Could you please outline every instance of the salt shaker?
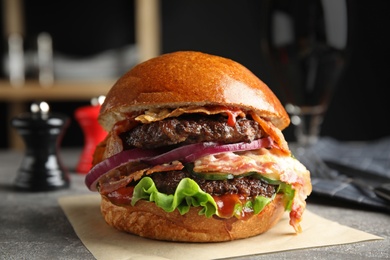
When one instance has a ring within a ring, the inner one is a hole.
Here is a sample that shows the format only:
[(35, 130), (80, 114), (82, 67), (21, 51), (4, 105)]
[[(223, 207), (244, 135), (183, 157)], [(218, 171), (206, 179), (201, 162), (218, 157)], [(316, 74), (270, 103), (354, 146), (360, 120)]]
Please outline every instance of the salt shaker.
[(75, 117), (82, 129), (84, 136), (84, 145), (83, 150), (80, 156), (79, 161), (76, 167), (76, 172), (82, 174), (88, 173), (92, 166), (93, 154), (97, 145), (107, 136), (107, 133), (98, 122), (98, 117), (100, 110), (101, 104), (104, 102), (105, 96), (99, 96), (101, 97), (91, 99), (91, 105), (78, 108), (75, 112)]
[(49, 113), (49, 106), (45, 101), (38, 104), (34, 102), (31, 106), (31, 113), (24, 113), (11, 119), (11, 125), (15, 128), (22, 138), (25, 144), (25, 154), (18, 171), (15, 181), (15, 188), (19, 190), (32, 191), (47, 191), (60, 189), (69, 187), (70, 181), (68, 172), (62, 164), (58, 151), (63, 134), (70, 121), (68, 117), (59, 113)]

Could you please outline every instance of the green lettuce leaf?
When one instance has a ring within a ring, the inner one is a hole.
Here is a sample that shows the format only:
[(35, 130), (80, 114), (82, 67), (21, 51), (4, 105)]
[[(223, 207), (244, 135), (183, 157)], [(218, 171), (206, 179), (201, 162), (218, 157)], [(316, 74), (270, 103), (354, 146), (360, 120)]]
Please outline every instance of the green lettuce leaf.
[(257, 214), (261, 212), (274, 198), (274, 196), (271, 198), (266, 197), (262, 196), (257, 196), (253, 202), (253, 206), (254, 214)]
[(217, 206), (211, 195), (202, 191), (196, 182), (189, 178), (185, 178), (181, 180), (174, 194), (167, 195), (158, 191), (153, 181), (150, 177), (143, 177), (135, 187), (131, 204), (134, 206), (137, 201), (141, 199), (152, 201), (159, 207), (163, 209), (167, 212), (172, 212), (177, 208), (182, 215), (188, 212), (191, 206), (196, 207), (200, 206), (204, 208), (198, 213), (201, 215), (206, 215), (208, 218), (217, 213)]
[(285, 203), (285, 210), (287, 211), (291, 211), (293, 201), (295, 193), (295, 191), (292, 187), (292, 185), (285, 183), (280, 183), (277, 193), (283, 193), (286, 205)]
[[(131, 203), (133, 206), (140, 200), (145, 200), (153, 202), (159, 207), (167, 212), (171, 212), (177, 209), (182, 215), (186, 213), (190, 210), (190, 207), (203, 207), (199, 212), (199, 215), (204, 215), (209, 218), (213, 215), (219, 215), (217, 209), (216, 203), (211, 195), (202, 191), (196, 182), (188, 177), (181, 180), (174, 194), (165, 194), (158, 191), (153, 180), (149, 177), (143, 177), (135, 187)], [(244, 205), (238, 204), (235, 206), (234, 215), (238, 217), (241, 215), (241, 211), (245, 208), (253, 209), (255, 215), (256, 214), (260, 213), (269, 202), (273, 201), (274, 197), (269, 198), (261, 196), (257, 196), (254, 200), (248, 202)], [(294, 196), (294, 191), (290, 184), (280, 183), (278, 191), (286, 194), (287, 204), (286, 210), (291, 208), (292, 200)]]

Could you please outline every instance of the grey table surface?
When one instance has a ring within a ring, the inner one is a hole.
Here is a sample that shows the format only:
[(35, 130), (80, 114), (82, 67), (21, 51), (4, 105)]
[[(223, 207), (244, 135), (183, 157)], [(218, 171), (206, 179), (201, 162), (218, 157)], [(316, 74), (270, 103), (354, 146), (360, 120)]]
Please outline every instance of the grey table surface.
[[(18, 192), (13, 189), (13, 183), (23, 156), (23, 152), (3, 150), (0, 153), (0, 259), (95, 259), (78, 237), (72, 227), (58, 203), (58, 198), (66, 195), (87, 194), (91, 193), (84, 185), (84, 175), (73, 172), (82, 149), (63, 149), (60, 153), (63, 163), (70, 173), (71, 183), (70, 188), (57, 191), (47, 192)], [(382, 240), (378, 240), (348, 244), (282, 252), (244, 257), (238, 259), (369, 259), (390, 259), (390, 215), (382, 212), (370, 211), (361, 208), (349, 207), (328, 201), (325, 203), (317, 199), (309, 198), (307, 208), (313, 213), (344, 225), (370, 233), (385, 238)]]

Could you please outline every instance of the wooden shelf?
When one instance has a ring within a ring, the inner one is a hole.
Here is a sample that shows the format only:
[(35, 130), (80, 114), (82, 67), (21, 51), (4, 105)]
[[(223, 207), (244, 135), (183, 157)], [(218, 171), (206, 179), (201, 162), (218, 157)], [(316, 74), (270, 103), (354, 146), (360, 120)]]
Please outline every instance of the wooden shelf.
[[(38, 81), (27, 81), (21, 87), (12, 86), (9, 81), (0, 79), (0, 102), (6, 102), (8, 105), (8, 120), (26, 110), (25, 104), (30, 101), (86, 101), (101, 95), (106, 95), (109, 90), (115, 82), (110, 80), (104, 81), (56, 81), (52, 86), (46, 87), (40, 85)], [(139, 62), (141, 62), (159, 55), (160, 51), (161, 38), (160, 33), (160, 0), (135, 0), (136, 38), (136, 42), (139, 53)], [(6, 20), (6, 35), (14, 33), (23, 34), (25, 25), (23, 23), (23, 1), (17, 0), (5, 0), (4, 3), (7, 15)], [(9, 143), (11, 148), (18, 148), (23, 146), (19, 136), (10, 128)]]
[(108, 91), (112, 86), (115, 83), (114, 80), (110, 81), (59, 81), (50, 86), (44, 87), (40, 85), (38, 81), (28, 81), (22, 86), (12, 86), (7, 80), (0, 80), (0, 101), (13, 102), (22, 102), (39, 99), (39, 100), (50, 101), (56, 100), (65, 101), (87, 100), (102, 95), (106, 95)]
[[(115, 82), (114, 80), (100, 81), (56, 81), (53, 85), (45, 87), (40, 85), (38, 81), (28, 81), (22, 86), (12, 86), (7, 80), (0, 80), (0, 101), (8, 104), (7, 121), (11, 120), (15, 116), (26, 111), (26, 103), (30, 101), (47, 101), (50, 105), (50, 101), (88, 101), (95, 97), (102, 95), (106, 95)], [(8, 127), (9, 139), (9, 147), (15, 149), (21, 149), (24, 145), (19, 135), (17, 135), (16, 131), (10, 127)]]

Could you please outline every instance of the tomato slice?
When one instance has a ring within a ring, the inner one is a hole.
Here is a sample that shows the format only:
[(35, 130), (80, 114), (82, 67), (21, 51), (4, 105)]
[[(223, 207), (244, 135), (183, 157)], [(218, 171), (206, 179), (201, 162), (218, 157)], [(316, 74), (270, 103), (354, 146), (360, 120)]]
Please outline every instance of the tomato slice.
[(120, 188), (117, 190), (107, 194), (107, 196), (112, 203), (119, 205), (128, 205), (132, 202), (131, 201), (133, 195), (134, 187), (130, 186), (128, 187), (124, 187)]

